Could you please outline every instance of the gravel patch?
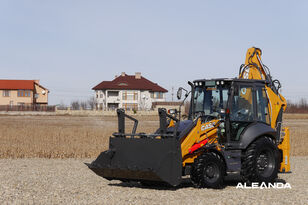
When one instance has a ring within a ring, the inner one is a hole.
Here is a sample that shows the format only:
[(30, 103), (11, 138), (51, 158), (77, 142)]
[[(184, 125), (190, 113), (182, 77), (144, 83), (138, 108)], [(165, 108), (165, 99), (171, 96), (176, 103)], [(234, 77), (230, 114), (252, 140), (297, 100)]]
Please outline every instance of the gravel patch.
[(292, 185), (292, 189), (236, 189), (236, 183), (227, 183), (227, 185), (223, 190), (201, 189), (193, 188), (189, 181), (185, 182), (178, 189), (170, 189), (161, 187), (151, 188), (142, 186), (137, 183), (122, 183), (119, 181), (109, 181), (99, 177), (86, 167), (83, 163), (93, 161), (90, 159), (0, 159), (0, 204), (177, 204), (279, 204), (308, 204), (308, 157), (293, 157), (291, 160), (292, 174), (280, 174), (279, 177)]

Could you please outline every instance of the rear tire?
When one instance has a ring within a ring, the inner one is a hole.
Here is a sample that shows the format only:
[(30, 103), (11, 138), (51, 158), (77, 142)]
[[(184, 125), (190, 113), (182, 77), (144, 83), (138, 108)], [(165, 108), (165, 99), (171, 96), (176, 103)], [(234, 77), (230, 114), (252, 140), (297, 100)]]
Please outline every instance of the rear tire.
[(242, 160), (242, 166), (241, 175), (243, 181), (249, 184), (254, 182), (263, 183), (261, 182), (269, 183), (273, 183), (277, 179), (280, 162), (278, 149), (273, 139), (268, 137), (262, 137), (254, 142), (248, 147)]
[(196, 158), (192, 167), (191, 176), (191, 180), (194, 185), (195, 186), (199, 188), (211, 188), (218, 189), (223, 187), (223, 180), (225, 173), (225, 164), (221, 156), (213, 152), (207, 152), (200, 155), (200, 156)]

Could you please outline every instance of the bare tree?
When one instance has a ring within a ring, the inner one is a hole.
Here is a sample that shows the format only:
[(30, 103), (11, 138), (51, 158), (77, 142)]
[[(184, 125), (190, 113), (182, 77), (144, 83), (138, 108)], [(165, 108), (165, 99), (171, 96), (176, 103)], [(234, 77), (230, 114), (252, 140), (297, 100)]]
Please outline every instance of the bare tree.
[(307, 100), (305, 98), (301, 98), (299, 102), (299, 108), (303, 109), (307, 109), (308, 107)]
[(76, 101), (72, 101), (71, 104), (71, 108), (74, 110), (79, 110), (80, 109), (80, 105), (79, 101), (75, 100)]
[(303, 98), (302, 98), (296, 103), (295, 103), (289, 100), (287, 100), (287, 107), (286, 112), (291, 113), (308, 113), (308, 106), (307, 99)]
[(61, 101), (59, 105), (57, 105), (57, 109), (62, 110), (66, 110), (67, 108), (67, 104), (66, 106), (62, 100)]
[(85, 101), (80, 101), (80, 106), (83, 110), (87, 109), (87, 102)]
[(96, 101), (95, 97), (90, 97), (90, 98), (87, 102), (89, 106), (92, 110), (95, 109), (96, 105)]

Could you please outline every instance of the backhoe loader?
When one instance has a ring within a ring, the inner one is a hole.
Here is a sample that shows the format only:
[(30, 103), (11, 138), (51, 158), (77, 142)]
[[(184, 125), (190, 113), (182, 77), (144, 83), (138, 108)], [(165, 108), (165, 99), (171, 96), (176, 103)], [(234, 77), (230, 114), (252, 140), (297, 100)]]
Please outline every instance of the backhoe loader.
[[(253, 47), (247, 50), (245, 63), (240, 68), (238, 78), (202, 79), (187, 83), (191, 86), (190, 92), (186, 91), (185, 99), (190, 95), (190, 107), (188, 116), (186, 120), (181, 120), (181, 113), (170, 114), (164, 108), (158, 109), (159, 117), (159, 127), (154, 134), (136, 133), (138, 121), (132, 117), (125, 114), (123, 109), (117, 109), (118, 121), (118, 131), (110, 137), (109, 150), (103, 152), (91, 163), (86, 165), (98, 175), (110, 180), (137, 181), (145, 184), (153, 182), (163, 182), (175, 187), (182, 182), (183, 176), (189, 175), (192, 182), (196, 187), (222, 188), (225, 178), (236, 176), (246, 183), (273, 183), (277, 178), (278, 172), (290, 172), (289, 154), (290, 144), (288, 127), (282, 127), (282, 115), (287, 105), (285, 98), (280, 94), (281, 82), (272, 79), (269, 69), (261, 61), (261, 49)], [(134, 121), (133, 132), (125, 133), (125, 117)], [(180, 88), (177, 93), (178, 100), (182, 97), (183, 88)]]

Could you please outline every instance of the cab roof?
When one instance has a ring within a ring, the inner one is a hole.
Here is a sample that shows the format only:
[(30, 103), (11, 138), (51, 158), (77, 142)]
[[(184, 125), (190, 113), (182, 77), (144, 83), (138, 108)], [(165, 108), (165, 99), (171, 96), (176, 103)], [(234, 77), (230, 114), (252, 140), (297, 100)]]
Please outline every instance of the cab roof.
[(251, 83), (259, 83), (264, 84), (267, 82), (264, 80), (251, 79), (233, 78), (217, 78), (213, 79), (198, 79), (193, 81), (193, 83), (199, 82), (214, 81), (219, 81), (230, 82), (234, 82)]

